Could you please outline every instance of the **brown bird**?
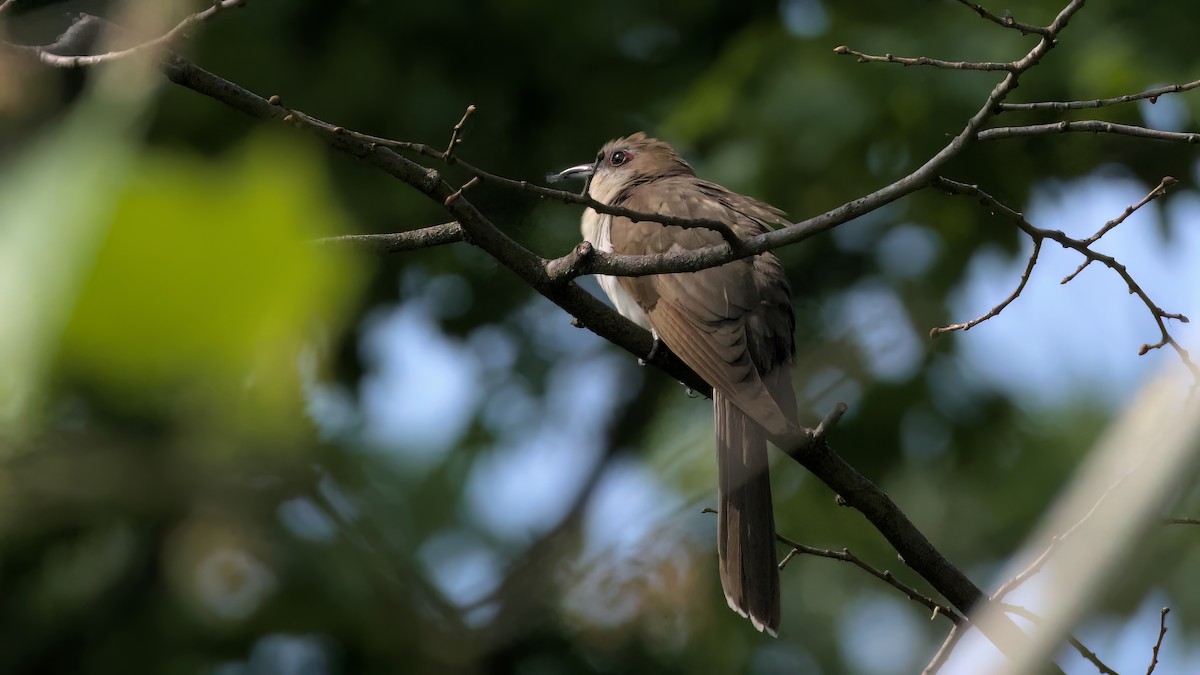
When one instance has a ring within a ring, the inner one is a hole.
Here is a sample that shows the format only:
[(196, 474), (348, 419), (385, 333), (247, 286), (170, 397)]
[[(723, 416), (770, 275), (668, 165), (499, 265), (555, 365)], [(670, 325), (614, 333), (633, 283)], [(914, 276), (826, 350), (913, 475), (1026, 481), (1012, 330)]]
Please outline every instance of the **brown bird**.
[[(696, 272), (632, 277), (599, 276), (600, 285), (621, 314), (645, 328), (712, 386), (718, 463), (718, 551), (720, 576), (728, 604), (758, 629), (776, 636), (780, 621), (779, 581), (766, 443), (793, 444), (800, 430), (790, 371), (794, 355), (794, 320), (789, 285), (779, 259), (770, 252)], [(722, 221), (742, 239), (764, 233), (769, 225), (788, 223), (782, 210), (700, 178), (669, 144), (639, 133), (606, 143), (593, 163), (569, 168), (550, 178), (589, 177), (588, 194), (599, 202), (640, 212)], [(724, 243), (721, 234), (708, 228), (672, 226), (597, 213), (589, 207), (582, 217), (583, 238), (602, 251), (627, 255), (644, 255), (698, 249)]]

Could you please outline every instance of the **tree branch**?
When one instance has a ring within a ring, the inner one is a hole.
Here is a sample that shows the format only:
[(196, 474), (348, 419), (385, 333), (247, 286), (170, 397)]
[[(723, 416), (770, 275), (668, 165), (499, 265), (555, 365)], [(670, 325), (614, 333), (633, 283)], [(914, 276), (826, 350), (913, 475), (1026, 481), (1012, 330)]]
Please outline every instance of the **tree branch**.
[[(1174, 185), (1178, 182), (1175, 178), (1168, 176), (1163, 178), (1159, 185), (1137, 203), (1130, 206), (1118, 217), (1109, 221), (1090, 237), (1081, 241), (1085, 245), (1089, 247), (1114, 228), (1122, 223), (1131, 215), (1145, 205), (1158, 197), (1165, 195), (1167, 188)], [(1089, 258), (1079, 265), (1077, 269), (1059, 283), (1065, 284), (1070, 282), (1093, 261)]]
[(334, 245), (351, 245), (376, 254), (384, 254), (416, 250), (466, 241), (466, 233), (456, 221), (427, 227), (415, 230), (391, 233), (347, 235), (317, 239), (316, 243)]
[(957, 0), (962, 4), (968, 7), (977, 13), (980, 17), (1006, 28), (1017, 30), (1024, 35), (1031, 34), (1046, 35), (1047, 28), (1030, 24), (1026, 24), (1015, 21), (1011, 16), (1000, 17), (995, 15), (976, 3), (965, 0)]
[[(244, 6), (247, 0), (217, 0), (204, 10), (188, 15), (166, 33), (156, 38), (140, 43), (128, 48), (94, 55), (65, 55), (55, 52), (64, 51), (61, 47), (68, 46), (59, 44), (48, 46), (24, 46), (0, 42), (2, 46), (12, 51), (29, 55), (50, 66), (62, 68), (74, 68), (87, 67), (121, 59), (142, 53), (168, 48), (177, 41), (188, 36), (191, 29), (226, 9)], [(7, 0), (0, 10), (7, 7), (11, 0)], [(80, 21), (87, 20), (86, 14)]]
[(1157, 640), (1153, 647), (1152, 654), (1152, 659), (1147, 670), (1147, 675), (1152, 675), (1158, 664), (1159, 654), (1163, 639), (1168, 629), (1165, 623), (1168, 614), (1170, 610), (1169, 607), (1165, 607), (1161, 610), (1160, 619), (1160, 629)]
[(954, 62), (926, 57), (899, 57), (888, 53), (881, 56), (867, 54), (853, 50), (844, 45), (840, 45), (834, 49), (835, 54), (856, 56), (859, 63), (876, 62), (894, 63), (906, 66), (928, 66), (951, 70), (990, 71), (1003, 71), (1014, 72), (1016, 67), (1014, 63), (1006, 62)]
[[(1102, 661), (1095, 652), (1086, 647), (1080, 640), (1073, 635), (1067, 635), (1067, 642), (1086, 660), (1092, 663), (1102, 675), (1120, 675)], [(1021, 617), (1034, 622), (1042, 621), (1042, 617), (1022, 606), (1005, 603), (1000, 604), (1004, 611)]]
[(1138, 352), (1143, 355), (1152, 350), (1169, 345), (1175, 350), (1196, 381), (1200, 383), (1200, 368), (1191, 358), (1189, 352), (1170, 335), (1164, 320), (1173, 319), (1188, 324), (1189, 318), (1181, 314), (1166, 312), (1153, 302), (1147, 294), (1129, 273), (1126, 267), (1118, 262), (1114, 257), (1096, 252), (1082, 241), (1069, 237), (1061, 231), (1039, 228), (1030, 224), (1022, 214), (1003, 204), (977, 186), (938, 177), (933, 186), (952, 194), (972, 197), (991, 212), (1011, 221), (1034, 240), (1049, 239), (1066, 248), (1074, 250), (1090, 260), (1101, 263), (1116, 272), (1126, 284), (1130, 293), (1138, 296), (1149, 310), (1160, 330), (1161, 340), (1155, 344), (1144, 344)]
[(855, 566), (898, 590), (912, 600), (928, 608), (932, 613), (932, 618), (940, 614), (945, 616), (956, 626), (966, 623), (966, 618), (954, 609), (941, 604), (899, 580), (887, 570), (880, 570), (862, 560), (845, 548), (840, 551), (816, 548), (799, 543), (777, 533), (776, 540), (790, 547), (790, 551), (780, 562), (778, 566), (782, 570), (791, 559), (800, 554), (827, 558), (849, 563)]
[(1147, 99), (1154, 104), (1161, 95), (1184, 92), (1200, 87), (1200, 79), (1186, 84), (1173, 84), (1144, 91), (1139, 93), (1104, 99), (1056, 102), (1056, 101), (1021, 103), (1004, 103), (999, 106), (1000, 112), (1021, 111), (1054, 110), (1059, 111), (1098, 108), (1140, 100)]
[(1011, 294), (985, 314), (968, 322), (933, 328), (930, 332), (930, 337), (935, 338), (945, 333), (959, 330), (966, 331), (973, 327), (998, 315), (1022, 293), (1038, 260), (1041, 249), (1042, 239), (1035, 237), (1032, 251), (1025, 268), (1020, 277), (1018, 286)]
[(1019, 137), (1081, 132), (1123, 135), (1149, 139), (1193, 144), (1200, 143), (1200, 134), (1188, 132), (1171, 132), (1124, 124), (1095, 120), (1063, 121), (1054, 123), (1024, 126), (995, 127), (980, 131), (977, 139), (981, 141), (996, 140)]

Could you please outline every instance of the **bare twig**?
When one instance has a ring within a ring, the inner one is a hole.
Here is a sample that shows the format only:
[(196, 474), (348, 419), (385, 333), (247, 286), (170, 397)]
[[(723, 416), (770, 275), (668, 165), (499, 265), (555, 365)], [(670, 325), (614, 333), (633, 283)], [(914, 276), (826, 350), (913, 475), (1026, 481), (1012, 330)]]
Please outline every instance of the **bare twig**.
[(1043, 239), (1034, 237), (1033, 242), (1033, 248), (1025, 268), (1020, 277), (1018, 285), (1012, 293), (986, 313), (979, 317), (964, 323), (953, 324), (942, 327), (935, 327), (930, 330), (930, 337), (935, 338), (944, 333), (960, 330), (966, 331), (973, 327), (998, 315), (1022, 293), (1038, 260)]
[(1125, 478), (1121, 478), (1108, 487), (1087, 512), (1073, 525), (1066, 531), (1059, 535), (1055, 536), (1047, 547), (1034, 561), (1018, 574), (1005, 582), (992, 594), (991, 599), (995, 602), (999, 602), (1009, 593), (1040, 571), (1063, 541), (1075, 533), (1096, 513), (1100, 506), (1118, 486), (1123, 483)]
[(1060, 111), (1098, 108), (1146, 99), (1149, 99), (1151, 103), (1155, 103), (1159, 97), (1167, 94), (1184, 92), (1200, 87), (1200, 79), (1184, 84), (1174, 84), (1156, 88), (1137, 93), (1112, 98), (1074, 101), (1053, 101), (1022, 103), (1002, 103), (999, 107), (1000, 112), (1021, 111), (1054, 110)]
[(1152, 675), (1158, 665), (1159, 659), (1159, 654), (1163, 639), (1168, 630), (1165, 622), (1170, 609), (1169, 607), (1165, 607), (1161, 610), (1160, 621), (1160, 630), (1156, 642), (1153, 647), (1152, 654), (1152, 660), (1147, 669), (1147, 675)]
[(1046, 35), (1047, 28), (1030, 24), (1026, 24), (1015, 21), (1011, 16), (1000, 17), (990, 12), (981, 6), (968, 0), (957, 0), (962, 4), (970, 8), (974, 11), (981, 17), (998, 25), (1016, 30), (1025, 35), (1029, 34)]
[[(1145, 205), (1156, 198), (1165, 195), (1167, 188), (1178, 183), (1177, 179), (1167, 176), (1145, 197), (1137, 203), (1130, 206), (1118, 217), (1109, 221), (1090, 237), (1081, 241), (1086, 246), (1090, 246), (1114, 228), (1122, 223), (1131, 215)], [(1077, 269), (1062, 280), (1061, 284), (1069, 283), (1091, 263), (1090, 257), (1079, 265)]]
[(1070, 237), (1061, 231), (1039, 228), (1030, 224), (1023, 215), (1000, 202), (977, 186), (958, 182), (943, 178), (937, 178), (933, 186), (952, 194), (972, 197), (989, 210), (1011, 221), (1034, 240), (1049, 239), (1113, 270), (1125, 282), (1130, 293), (1138, 296), (1148, 309), (1160, 330), (1161, 339), (1158, 343), (1143, 345), (1139, 351), (1140, 355), (1168, 345), (1172, 347), (1196, 380), (1200, 382), (1200, 367), (1192, 360), (1188, 351), (1171, 336), (1165, 322), (1171, 318), (1186, 323), (1190, 320), (1182, 314), (1166, 312), (1158, 306), (1132, 277), (1125, 266), (1117, 261), (1114, 257), (1096, 252), (1081, 241)]
[(878, 569), (862, 560), (845, 548), (840, 551), (817, 548), (798, 543), (780, 534), (776, 534), (776, 540), (790, 547), (790, 551), (779, 564), (781, 570), (796, 555), (801, 554), (827, 558), (849, 563), (859, 568), (900, 591), (912, 600), (928, 608), (932, 613), (931, 619), (940, 614), (945, 616), (956, 625), (962, 625), (966, 620), (964, 616), (952, 608), (937, 602), (897, 579), (890, 571)]
[(456, 147), (462, 141), (461, 136), (464, 126), (470, 116), (477, 110), (474, 104), (468, 105), (462, 117), (457, 124), (453, 127), (451, 137), (447, 148), (443, 153), (443, 159), (448, 164), (453, 164), (455, 159), (453, 154)]
[(1187, 132), (1171, 132), (1124, 124), (1095, 120), (1063, 121), (1053, 123), (1024, 126), (995, 127), (980, 131), (977, 137), (980, 141), (1075, 132), (1102, 133), (1192, 144), (1200, 143), (1200, 134)]
[[(1104, 663), (1095, 652), (1091, 650), (1073, 635), (1067, 634), (1067, 642), (1085, 659), (1092, 663), (1102, 675), (1120, 675)], [(1008, 603), (1000, 603), (1001, 608), (1008, 613), (1016, 615), (1034, 622), (1042, 621), (1041, 617), (1025, 607)]]
[(395, 150), (412, 152), (458, 166), (474, 177), (505, 188), (529, 193), (542, 198), (552, 199), (565, 203), (582, 205), (604, 214), (626, 217), (635, 222), (649, 221), (686, 228), (702, 228), (715, 230), (735, 249), (740, 250), (743, 242), (726, 222), (707, 218), (686, 218), (667, 214), (640, 212), (617, 206), (602, 203), (586, 195), (545, 187), (525, 181), (506, 178), (479, 168), (457, 157), (447, 157), (447, 153), (436, 149), (426, 144), (390, 139), (346, 130), (340, 127), (335, 127), (300, 112), (298, 119), (318, 131), (330, 131), (340, 128), (342, 133), (366, 142)]
[(848, 405), (843, 402), (838, 402), (831, 411), (827, 414), (813, 431), (811, 438), (815, 442), (819, 442), (826, 438), (834, 429), (842, 417), (848, 409)]
[(465, 191), (466, 191), (477, 185), (481, 180), (477, 177), (473, 177), (456, 191), (447, 197), (446, 198), (443, 203), (444, 206), (450, 206), (453, 202), (461, 197)]
[(22, 46), (3, 43), (4, 48), (32, 55), (46, 65), (64, 68), (75, 68), (91, 66), (132, 56), (141, 53), (168, 48), (176, 41), (187, 36), (189, 31), (195, 26), (209, 19), (226, 9), (243, 6), (247, 0), (217, 0), (204, 10), (188, 15), (166, 33), (158, 37), (138, 44), (130, 48), (93, 55), (62, 55), (54, 53), (50, 48), (38, 46)]
[(323, 238), (315, 242), (320, 244), (351, 245), (380, 254), (415, 250), (466, 241), (466, 233), (456, 221), (414, 230), (391, 233), (348, 235)]
[(962, 637), (966, 632), (966, 626), (953, 625), (948, 635), (931, 660), (922, 671), (922, 675), (933, 675), (938, 672), (948, 659)]
[(844, 45), (840, 45), (833, 50), (836, 54), (856, 56), (859, 63), (876, 62), (894, 63), (906, 66), (929, 66), (943, 69), (956, 70), (987, 71), (999, 71), (1016, 72), (1017, 64), (1009, 62), (954, 62), (926, 57), (899, 57), (891, 54), (877, 55), (870, 55), (851, 49)]

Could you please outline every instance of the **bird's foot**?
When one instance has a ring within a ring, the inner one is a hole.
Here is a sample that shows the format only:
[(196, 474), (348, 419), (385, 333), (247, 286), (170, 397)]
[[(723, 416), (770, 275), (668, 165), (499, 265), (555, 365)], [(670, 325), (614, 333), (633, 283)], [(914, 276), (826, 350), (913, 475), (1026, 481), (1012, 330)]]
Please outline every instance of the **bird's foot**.
[(655, 333), (653, 337), (652, 347), (645, 358), (639, 358), (638, 362), (640, 366), (644, 366), (653, 361), (657, 356), (662, 342)]

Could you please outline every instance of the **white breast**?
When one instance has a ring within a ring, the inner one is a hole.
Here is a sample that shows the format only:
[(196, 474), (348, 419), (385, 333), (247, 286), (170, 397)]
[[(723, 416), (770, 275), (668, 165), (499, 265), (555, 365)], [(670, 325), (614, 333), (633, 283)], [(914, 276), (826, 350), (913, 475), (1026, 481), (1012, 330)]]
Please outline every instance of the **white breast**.
[[(606, 275), (596, 275), (598, 282), (619, 313), (647, 330), (652, 330), (645, 313), (632, 297), (619, 285), (617, 277)], [(585, 211), (581, 221), (582, 236), (597, 249), (606, 253), (612, 253), (611, 230), (612, 216), (598, 213), (589, 208)]]

